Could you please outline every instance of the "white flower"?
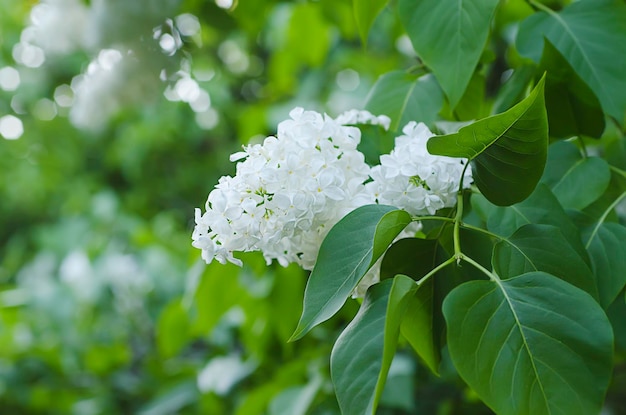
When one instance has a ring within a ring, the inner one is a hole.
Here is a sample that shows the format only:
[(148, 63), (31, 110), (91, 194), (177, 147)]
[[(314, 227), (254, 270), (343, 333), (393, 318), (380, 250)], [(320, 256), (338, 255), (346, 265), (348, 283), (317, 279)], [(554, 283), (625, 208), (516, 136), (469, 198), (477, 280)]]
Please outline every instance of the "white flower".
[[(274, 259), (284, 266), (294, 262), (308, 270), (313, 268), (322, 241), (334, 224), (357, 207), (375, 203), (392, 205), (416, 215), (434, 214), (438, 209), (454, 206), (461, 176), (466, 162), (460, 159), (430, 155), (425, 144), (432, 134), (424, 124), (411, 122), (403, 130), (404, 135), (397, 137), (395, 148), (390, 154), (381, 156), (381, 164), (372, 168), (367, 165), (363, 154), (357, 149), (362, 132), (351, 124), (370, 123), (388, 126), (389, 118), (382, 116), (376, 117), (366, 111), (350, 111), (334, 119), (316, 112), (296, 108), (290, 112), (290, 119), (279, 123), (276, 136), (267, 137), (262, 144), (249, 145), (231, 156), (231, 161), (238, 161), (235, 177), (223, 176), (208, 197), (205, 214), (196, 208), (196, 226), (192, 235), (193, 246), (202, 250), (202, 257), (208, 264), (214, 259), (222, 263), (227, 261), (242, 265), (232, 254), (238, 251), (262, 251), (268, 265)], [(379, 280), (379, 265), (375, 265), (354, 292), (360, 297), (369, 286)], [(397, 239), (414, 235), (421, 225), (415, 221)], [(469, 186), (472, 172), (467, 168), (464, 186)]]
[(244, 147), (243, 151), (232, 155), (230, 160), (238, 160), (235, 177), (221, 177), (217, 186), (209, 195), (204, 214), (196, 212), (196, 227), (192, 236), (194, 246), (203, 251), (202, 257), (207, 263), (214, 259), (223, 262), (241, 263), (232, 255), (237, 251), (262, 251), (268, 263), (275, 259), (284, 266), (295, 261), (306, 269), (312, 269), (321, 243), (332, 226), (353, 209), (375, 201), (366, 193), (364, 183), (368, 180), (370, 169), (357, 147), (360, 140), (360, 129), (344, 125), (329, 117), (316, 112), (296, 108), (290, 114), (291, 118), (280, 123), (276, 137), (267, 137), (263, 143)]
[[(396, 138), (395, 146), (391, 153), (380, 157), (381, 164), (372, 168), (370, 174), (373, 180), (366, 184), (368, 191), (378, 203), (391, 205), (405, 210), (414, 215), (431, 215), (441, 208), (454, 206), (461, 176), (467, 161), (456, 158), (432, 155), (427, 150), (426, 143), (433, 134), (423, 123), (410, 122), (403, 128), (403, 135)], [(469, 165), (465, 173), (464, 185), (466, 189), (471, 183), (471, 170)]]

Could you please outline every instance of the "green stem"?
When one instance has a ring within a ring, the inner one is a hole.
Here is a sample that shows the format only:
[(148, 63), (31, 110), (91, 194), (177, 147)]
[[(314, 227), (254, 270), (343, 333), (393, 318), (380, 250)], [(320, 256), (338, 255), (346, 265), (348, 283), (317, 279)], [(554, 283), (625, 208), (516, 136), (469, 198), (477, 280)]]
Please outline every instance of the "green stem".
[(623, 170), (615, 166), (611, 165), (609, 165), (610, 169), (615, 173), (622, 176), (624, 178), (626, 178), (626, 171)]
[(486, 235), (495, 238), (499, 240), (505, 240), (507, 239), (490, 231), (485, 229), (481, 228), (468, 224), (461, 224), (462, 228), (485, 234)]
[(494, 273), (490, 271), (485, 268), (480, 264), (471, 258), (463, 255), (462, 254), (460, 259), (465, 261), (469, 263), (489, 277), (489, 279), (493, 281), (498, 282), (500, 281), (499, 277)]
[(454, 250), (454, 255), (457, 259), (457, 263), (460, 262), (460, 258), (462, 254), (460, 242), (460, 227), (462, 222), (463, 212), (463, 183), (466, 171), (470, 163), (468, 159), (465, 165), (462, 172), (459, 183), (459, 188), (457, 194), (457, 201), (456, 214), (454, 220), (453, 238)]
[(447, 260), (440, 264), (429, 272), (423, 277), (415, 283), (419, 286), (421, 285), (432, 276), (442, 269), (451, 264), (457, 259), (454, 255)]
[(447, 222), (453, 222), (456, 220), (455, 219), (447, 217), (437, 216), (417, 216), (410, 218), (414, 221), (420, 221), (437, 220)]
[(554, 11), (548, 7), (543, 4), (538, 2), (534, 0), (529, 0), (528, 2), (533, 8), (544, 11), (551, 14), (555, 12)]

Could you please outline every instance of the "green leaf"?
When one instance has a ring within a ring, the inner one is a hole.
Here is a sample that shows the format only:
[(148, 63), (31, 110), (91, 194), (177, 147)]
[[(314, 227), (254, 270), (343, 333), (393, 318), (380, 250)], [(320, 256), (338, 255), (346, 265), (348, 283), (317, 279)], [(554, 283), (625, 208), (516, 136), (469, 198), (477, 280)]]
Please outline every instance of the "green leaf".
[(496, 205), (505, 206), (520, 202), (531, 194), (542, 174), (546, 160), (548, 141), (547, 120), (543, 96), (544, 76), (528, 97), (504, 113), (483, 119), (460, 129), (458, 133), (432, 137), (427, 144), (430, 154), (467, 158), (471, 160), (474, 181), (485, 197)]
[(451, 358), (460, 375), (495, 412), (501, 415), (550, 415), (557, 414), (580, 415), (599, 414), (611, 375), (613, 352), (613, 335), (609, 321), (598, 303), (585, 292), (551, 275), (541, 272), (532, 272), (503, 281), (471, 281), (458, 287), (445, 299), (443, 311), (448, 325), (448, 345)]
[(434, 77), (428, 74), (418, 77), (402, 71), (392, 71), (381, 76), (374, 85), (366, 100), (365, 109), (376, 115), (387, 115), (391, 120), (390, 131), (397, 131), (410, 121), (420, 121), (430, 125), (436, 119), (443, 102), (443, 96), (440, 88)]
[(361, 139), (358, 145), (357, 149), (362, 152), (365, 157), (366, 163), (372, 165), (376, 165), (380, 163), (380, 155), (384, 154), (388, 154), (393, 150), (394, 146), (395, 134), (391, 131), (386, 131), (382, 126), (367, 124), (358, 124), (357, 126), (361, 131)]
[(506, 237), (511, 235), (518, 229), (526, 224), (539, 224), (552, 225), (558, 228), (562, 233), (565, 238), (578, 254), (583, 259), (588, 262), (587, 254), (582, 242), (578, 228), (570, 219), (565, 212), (554, 195), (545, 184), (540, 183), (530, 197), (518, 204), (508, 207), (495, 207), (490, 213), (487, 223), (487, 228), (498, 235)]
[(594, 91), (606, 113), (623, 123), (626, 110), (626, 79), (621, 68), (626, 67), (626, 6), (623, 1), (616, 0), (576, 1), (558, 13), (553, 11), (535, 13), (521, 23), (516, 40), (517, 48), (521, 54), (539, 62), (541, 57), (544, 37), (548, 39), (563, 56), (582, 80)]
[(504, 279), (532, 271), (544, 271), (574, 285), (598, 299), (598, 291), (594, 277), (588, 265), (571, 246), (557, 227), (549, 225), (528, 224), (521, 227), (510, 237), (496, 244), (493, 251), (493, 267), (495, 272)]
[(598, 287), (601, 305), (606, 308), (611, 304), (622, 290), (626, 284), (626, 227), (616, 223), (601, 223), (584, 235), (593, 271), (598, 281)]
[(588, 85), (584, 83), (557, 49), (546, 38), (539, 71), (547, 73), (545, 96), (549, 125), (550, 137), (565, 138), (584, 135), (599, 138), (604, 130), (605, 126), (605, 118), (599, 101)]
[(297, 340), (306, 334), (311, 328), (333, 316), (343, 305), (363, 276), (384, 252), (394, 239), (412, 220), (407, 212), (386, 205), (366, 205), (351, 212), (336, 224), (330, 231), (322, 243), (315, 266), (310, 276), (305, 290), (303, 312), (297, 327), (290, 341)]
[(489, 32), (490, 23), (499, 0), (424, 0), (417, 2), (413, 0), (398, 0), (398, 8), (400, 19), (420, 59), (432, 70), (448, 98), (451, 108), (454, 109), (464, 93), (482, 54)]
[(610, 166), (602, 159), (598, 157), (589, 157), (583, 158), (574, 144), (570, 142), (557, 142), (549, 147), (547, 166), (541, 181), (547, 184), (564, 208), (583, 209), (598, 199), (606, 190), (611, 179)]
[(386, 5), (389, 0), (353, 0), (354, 15), (362, 42), (366, 46), (369, 31), (374, 21)]
[(343, 415), (370, 414), (374, 413), (383, 390), (386, 377), (396, 349), (401, 320), (407, 303), (406, 299), (417, 287), (411, 278), (399, 275), (395, 278), (386, 280), (369, 288), (363, 303), (356, 316), (336, 341), (331, 354), (331, 374), (338, 401)]
[[(441, 330), (434, 317), (434, 292), (435, 276), (425, 282), (408, 298), (408, 305), (401, 326), (401, 333), (432, 372), (437, 374), (440, 360), (440, 347), (439, 336)], [(399, 274), (407, 275), (417, 281), (434, 268), (441, 260), (438, 255), (438, 244), (436, 240), (429, 240), (414, 238), (404, 238), (394, 243), (385, 254), (381, 266), (381, 279), (390, 278)]]

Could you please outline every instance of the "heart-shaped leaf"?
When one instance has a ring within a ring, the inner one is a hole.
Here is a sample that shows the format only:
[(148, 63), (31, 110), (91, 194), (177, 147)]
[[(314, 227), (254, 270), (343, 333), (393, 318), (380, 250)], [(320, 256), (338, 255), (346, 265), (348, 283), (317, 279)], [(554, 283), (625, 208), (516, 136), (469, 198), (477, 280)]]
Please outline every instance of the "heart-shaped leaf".
[(451, 358), (460, 375), (498, 415), (552, 415), (557, 414), (580, 415), (599, 414), (612, 371), (613, 335), (610, 323), (599, 304), (585, 292), (551, 275), (541, 272), (533, 272), (502, 281), (472, 281), (455, 288), (445, 300), (443, 309), (448, 327), (448, 345)]
[(361, 279), (373, 264), (384, 252), (394, 239), (411, 221), (411, 216), (406, 212), (387, 205), (367, 205), (350, 212), (332, 228), (322, 243), (315, 266), (310, 276), (305, 290), (303, 312), (297, 327), (290, 340), (297, 340), (307, 333), (311, 328), (333, 316), (343, 305)]
[(507, 206), (522, 201), (532, 193), (543, 172), (546, 160), (548, 141), (548, 127), (543, 95), (545, 75), (528, 97), (504, 113), (483, 119), (460, 129), (458, 133), (430, 138), (427, 144), (430, 154), (467, 158), (471, 160), (474, 181), (485, 197), (496, 205)]

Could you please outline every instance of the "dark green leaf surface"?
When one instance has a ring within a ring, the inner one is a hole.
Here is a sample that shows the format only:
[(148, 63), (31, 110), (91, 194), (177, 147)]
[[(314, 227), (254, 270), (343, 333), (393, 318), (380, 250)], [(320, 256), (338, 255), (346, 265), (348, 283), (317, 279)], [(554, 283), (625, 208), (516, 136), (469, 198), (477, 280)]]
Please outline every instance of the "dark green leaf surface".
[(539, 224), (552, 225), (558, 228), (568, 242), (574, 249), (586, 262), (588, 261), (587, 254), (582, 242), (580, 234), (578, 229), (570, 219), (553, 194), (545, 184), (540, 183), (530, 197), (522, 202), (509, 207), (494, 207), (489, 216), (487, 222), (487, 228), (491, 231), (501, 236), (508, 237), (525, 224)]
[(366, 100), (365, 109), (375, 114), (389, 116), (391, 120), (390, 130), (395, 131), (399, 130), (410, 121), (419, 121), (430, 124), (435, 120), (443, 102), (443, 95), (437, 82), (432, 75), (415, 76), (402, 71), (392, 71), (381, 76), (371, 90)]
[(351, 415), (373, 414), (383, 389), (385, 381), (396, 347), (401, 319), (406, 306), (408, 295), (416, 289), (415, 281), (405, 276), (399, 276), (394, 279), (388, 279), (369, 288), (363, 303), (356, 316), (336, 341), (331, 356), (331, 374), (342, 414)]
[(303, 310), (300, 320), (291, 340), (295, 340), (303, 336), (313, 327), (331, 317), (340, 309), (371, 265), (381, 256), (392, 241), (411, 221), (410, 214), (390, 206), (380, 205), (367, 205), (357, 209), (347, 215), (331, 229), (321, 245), (316, 264), (310, 276), (305, 290)]
[(599, 138), (604, 130), (605, 126), (604, 114), (599, 101), (590, 88), (584, 83), (557, 49), (546, 38), (539, 71), (547, 73), (545, 92), (545, 99), (548, 116), (550, 137), (565, 138), (584, 135)]
[[(579, 76), (593, 91), (599, 99), (605, 112), (623, 124), (626, 108), (626, 78), (623, 74), (623, 69), (626, 65), (626, 6), (623, 1), (615, 0), (576, 1), (558, 13), (553, 11), (533, 14), (520, 25), (516, 42), (516, 46), (521, 54), (539, 62), (541, 57), (544, 37), (548, 39), (569, 63)], [(607, 47), (612, 50), (607, 54)]]
[(548, 153), (548, 163), (541, 181), (548, 185), (563, 207), (567, 209), (583, 209), (598, 199), (606, 190), (611, 179), (610, 167), (606, 161), (598, 157), (589, 157), (583, 158), (575, 145), (569, 142), (557, 142), (550, 146)]
[(448, 345), (451, 357), (461, 376), (495, 412), (501, 415), (586, 415), (599, 413), (612, 370), (613, 336), (609, 321), (597, 302), (583, 291), (551, 275), (541, 272), (533, 272), (499, 282), (487, 281), (474, 281), (463, 284), (450, 293), (444, 303), (444, 313), (448, 327)]
[(557, 227), (549, 225), (528, 224), (521, 227), (510, 237), (496, 244), (493, 251), (493, 267), (495, 272), (504, 279), (534, 271), (544, 271), (574, 285), (598, 299), (598, 291), (592, 272), (587, 264), (570, 245)]
[[(415, 351), (423, 360), (433, 373), (438, 373), (438, 369), (440, 357), (439, 352), (439, 331), (435, 326), (434, 315), (434, 276), (422, 284), (415, 293), (411, 294), (408, 300), (408, 305), (401, 326), (401, 333), (408, 341)], [(405, 238), (394, 243), (385, 254), (381, 266), (381, 278), (391, 278), (396, 275), (401, 274), (409, 276), (415, 280), (420, 279), (436, 266), (440, 260), (437, 254), (438, 245), (436, 240), (429, 240), (414, 238)]]
[(592, 267), (598, 281), (598, 286), (601, 304), (606, 308), (614, 301), (626, 284), (626, 228), (620, 224), (614, 223), (602, 223), (591, 229), (589, 233), (584, 235)]
[(542, 174), (546, 160), (548, 140), (548, 129), (543, 94), (544, 77), (527, 98), (504, 113), (483, 119), (460, 129), (458, 133), (432, 137), (428, 142), (428, 151), (433, 154), (472, 159), (472, 169), (474, 181), (486, 198), (496, 205), (506, 206), (522, 201), (531, 194)]
[(398, 10), (401, 21), (420, 59), (432, 70), (446, 94), (453, 110), (462, 97), (478, 63), (488, 37), (490, 22), (499, 2), (495, 0), (425, 0), (417, 2), (412, 0), (398, 0)]
[(381, 12), (388, 2), (388, 0), (353, 0), (353, 4), (354, 14), (361, 40), (364, 45), (367, 44), (367, 40), (369, 31), (377, 16)]

